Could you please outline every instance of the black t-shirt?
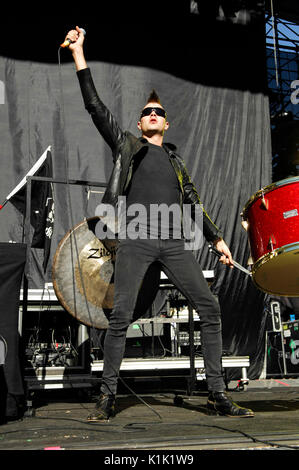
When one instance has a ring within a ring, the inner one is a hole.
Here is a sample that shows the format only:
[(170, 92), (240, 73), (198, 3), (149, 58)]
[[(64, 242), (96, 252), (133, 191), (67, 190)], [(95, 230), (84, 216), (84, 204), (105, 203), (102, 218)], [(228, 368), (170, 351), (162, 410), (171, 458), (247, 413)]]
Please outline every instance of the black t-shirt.
[[(181, 238), (181, 211), (179, 182), (177, 176), (167, 153), (162, 147), (149, 143), (134, 158), (133, 175), (126, 196), (126, 202), (127, 216), (126, 220), (127, 234), (130, 235), (135, 232), (142, 234), (142, 238)], [(133, 203), (138, 205), (132, 207)]]

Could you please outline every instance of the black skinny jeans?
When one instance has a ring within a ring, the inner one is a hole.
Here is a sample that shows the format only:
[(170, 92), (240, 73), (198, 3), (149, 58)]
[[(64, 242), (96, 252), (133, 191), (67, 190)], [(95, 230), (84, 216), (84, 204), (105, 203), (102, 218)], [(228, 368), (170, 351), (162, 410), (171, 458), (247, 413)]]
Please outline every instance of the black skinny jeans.
[(109, 322), (104, 344), (104, 365), (101, 390), (103, 393), (116, 394), (117, 390), (118, 375), (122, 360), (124, 355), (127, 329), (131, 322), (139, 289), (148, 268), (153, 262), (159, 261), (166, 275), (188, 300), (200, 316), (202, 349), (208, 387), (209, 391), (223, 391), (225, 387), (223, 381), (221, 360), (222, 352), (221, 317), (219, 306), (212, 294), (204, 277), (200, 266), (191, 251), (184, 249), (184, 240), (139, 239), (135, 240), (127, 239), (120, 241), (116, 257), (114, 285), (115, 286), (114, 307)]

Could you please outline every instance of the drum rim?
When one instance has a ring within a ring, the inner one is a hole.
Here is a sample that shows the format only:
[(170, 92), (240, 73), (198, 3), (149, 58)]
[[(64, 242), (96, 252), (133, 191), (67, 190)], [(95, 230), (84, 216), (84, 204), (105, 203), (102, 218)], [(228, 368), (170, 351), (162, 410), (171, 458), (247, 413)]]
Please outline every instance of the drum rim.
[(261, 196), (266, 194), (279, 187), (284, 186), (297, 182), (299, 182), (299, 176), (295, 176), (295, 177), (286, 178), (286, 179), (275, 182), (265, 186), (252, 195), (245, 205), (241, 214), (241, 215), (245, 221), (246, 219), (246, 213), (248, 209), (253, 203), (256, 200)]
[(255, 285), (261, 290), (266, 293), (267, 293), (284, 297), (298, 297), (299, 295), (299, 294), (295, 295), (289, 294), (275, 293), (272, 291), (266, 289), (261, 286), (257, 283), (255, 279), (255, 275), (258, 269), (264, 264), (270, 260), (288, 251), (296, 249), (299, 249), (299, 241), (289, 244), (285, 245), (274, 250), (261, 256), (253, 265), (252, 268), (252, 279)]

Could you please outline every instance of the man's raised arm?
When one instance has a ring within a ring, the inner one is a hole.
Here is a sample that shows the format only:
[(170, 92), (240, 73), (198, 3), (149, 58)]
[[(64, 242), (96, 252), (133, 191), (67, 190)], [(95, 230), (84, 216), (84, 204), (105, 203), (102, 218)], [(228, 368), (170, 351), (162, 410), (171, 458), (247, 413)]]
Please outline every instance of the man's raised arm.
[(113, 115), (106, 106), (100, 99), (97, 92), (92, 78), (90, 69), (87, 65), (83, 48), (84, 38), (84, 34), (77, 25), (76, 29), (68, 32), (65, 39), (69, 39), (73, 42), (68, 47), (72, 53), (83, 98), (85, 107), (91, 116), (94, 123), (100, 133), (112, 150), (113, 159), (115, 160), (117, 154), (117, 150), (122, 141), (124, 134)]
[(87, 68), (87, 64), (85, 59), (83, 47), (84, 39), (84, 34), (78, 26), (77, 25), (75, 30), (73, 30), (69, 31), (65, 39), (69, 39), (73, 42), (68, 46), (69, 49), (72, 53), (76, 68), (77, 71), (79, 71)]

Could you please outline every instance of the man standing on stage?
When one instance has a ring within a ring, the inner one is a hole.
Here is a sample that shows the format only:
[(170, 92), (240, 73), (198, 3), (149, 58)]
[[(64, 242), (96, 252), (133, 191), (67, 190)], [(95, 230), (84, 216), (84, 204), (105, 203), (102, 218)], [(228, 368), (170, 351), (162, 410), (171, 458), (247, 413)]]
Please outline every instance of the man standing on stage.
[[(202, 270), (191, 251), (185, 248), (185, 242), (181, 235), (180, 227), (183, 221), (174, 220), (168, 232), (168, 237), (165, 237), (163, 222), (154, 218), (149, 224), (144, 224), (142, 237), (135, 239), (128, 234), (127, 238), (120, 240), (116, 256), (114, 286), (115, 290), (113, 310), (110, 317), (104, 345), (104, 367), (102, 377), (101, 393), (94, 412), (88, 417), (89, 421), (97, 421), (106, 420), (115, 414), (115, 401), (119, 372), (125, 349), (127, 329), (131, 322), (140, 286), (151, 263), (158, 261), (166, 275), (185, 296), (200, 315), (202, 347), (207, 383), (209, 392), (207, 406), (209, 412), (233, 416), (246, 417), (255, 415), (251, 410), (240, 407), (231, 400), (224, 391), (221, 360), (222, 356), (221, 313), (218, 304), (213, 296), (203, 275)], [(114, 162), (114, 168), (102, 202), (115, 205), (120, 196), (126, 197), (127, 208), (138, 203), (148, 209), (155, 204), (180, 205), (190, 204), (193, 209), (201, 203), (198, 195), (189, 177), (183, 160), (175, 151), (175, 146), (163, 143), (164, 132), (168, 129), (169, 125), (166, 119), (166, 113), (156, 93), (152, 92), (147, 103), (142, 110), (137, 126), (141, 133), (139, 138), (127, 131), (122, 131), (114, 117), (100, 99), (95, 88), (83, 51), (84, 35), (78, 27), (65, 36), (72, 41), (69, 47), (74, 59), (80, 86), (85, 106), (98, 130), (111, 148)], [(228, 266), (233, 267), (232, 256), (218, 229), (203, 210), (203, 234), (222, 254), (220, 261)]]

